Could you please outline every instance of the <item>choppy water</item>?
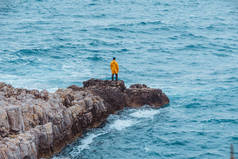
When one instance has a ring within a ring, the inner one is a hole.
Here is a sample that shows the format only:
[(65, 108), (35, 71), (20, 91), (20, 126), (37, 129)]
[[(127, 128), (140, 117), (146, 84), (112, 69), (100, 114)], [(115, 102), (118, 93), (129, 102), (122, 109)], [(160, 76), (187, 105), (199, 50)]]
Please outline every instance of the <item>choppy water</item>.
[(144, 83), (149, 86), (163, 89), (171, 101), (170, 106), (157, 110), (146, 107), (137, 110), (133, 109), (124, 110), (117, 115), (111, 115), (105, 127), (92, 130), (81, 139), (66, 148), (57, 158), (68, 157), (68, 158), (107, 159), (116, 158), (120, 159), (155, 158), (163, 158), (180, 159), (189, 158), (200, 159), (229, 158), (229, 143), (234, 143), (235, 151), (238, 152), (238, 29), (238, 0), (232, 0), (106, 0), (0, 0), (0, 81), (9, 83), (16, 87), (46, 89), (53, 91), (60, 87), (66, 87), (72, 84), (82, 85), (82, 81), (92, 78), (110, 79), (109, 64), (113, 55), (117, 57), (120, 67), (119, 78), (124, 80), (128, 86), (133, 83)]

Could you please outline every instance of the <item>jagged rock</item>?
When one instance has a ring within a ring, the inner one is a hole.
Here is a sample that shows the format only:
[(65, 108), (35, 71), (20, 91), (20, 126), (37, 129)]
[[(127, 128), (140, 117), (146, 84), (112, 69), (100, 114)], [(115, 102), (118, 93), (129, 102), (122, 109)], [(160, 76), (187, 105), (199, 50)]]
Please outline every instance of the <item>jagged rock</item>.
[(159, 89), (155, 89), (149, 88), (145, 85), (132, 85), (130, 88), (125, 91), (127, 95), (126, 100), (126, 105), (132, 107), (137, 107), (143, 105), (148, 105), (156, 107), (159, 107), (169, 103), (169, 100), (167, 96)]
[(129, 87), (131, 88), (149, 88), (144, 84), (134, 84)]
[(115, 81), (91, 79), (87, 81), (83, 82), (84, 87), (80, 87), (73, 85), (65, 89), (59, 89), (54, 93), (50, 93), (45, 90), (41, 91), (35, 90), (18, 89), (4, 83), (0, 83), (0, 159), (35, 159), (44, 157), (46, 158), (61, 150), (65, 145), (72, 142), (77, 137), (90, 128), (97, 127), (105, 121), (108, 115), (124, 108), (125, 107), (136, 107), (146, 105), (150, 105), (154, 107), (160, 107), (169, 103), (168, 97), (159, 89), (150, 88), (145, 85), (138, 84), (132, 85), (127, 89), (123, 81)]
[(0, 136), (2, 137), (6, 137), (9, 133), (10, 127), (8, 122), (8, 118), (6, 110), (0, 108)]
[(22, 115), (21, 107), (15, 106), (10, 106), (6, 108), (6, 110), (7, 114), (10, 127), (10, 131), (15, 132), (24, 131), (24, 123)]

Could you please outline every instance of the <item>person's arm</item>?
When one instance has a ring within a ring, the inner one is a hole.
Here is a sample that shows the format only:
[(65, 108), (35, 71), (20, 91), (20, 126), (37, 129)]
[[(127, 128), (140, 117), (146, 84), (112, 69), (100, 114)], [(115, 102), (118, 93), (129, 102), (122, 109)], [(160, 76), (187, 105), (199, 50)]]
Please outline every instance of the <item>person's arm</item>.
[(116, 67), (118, 73), (119, 71), (119, 66), (117, 62), (116, 61)]
[(112, 67), (112, 61), (110, 64), (111, 71), (112, 69), (113, 65)]

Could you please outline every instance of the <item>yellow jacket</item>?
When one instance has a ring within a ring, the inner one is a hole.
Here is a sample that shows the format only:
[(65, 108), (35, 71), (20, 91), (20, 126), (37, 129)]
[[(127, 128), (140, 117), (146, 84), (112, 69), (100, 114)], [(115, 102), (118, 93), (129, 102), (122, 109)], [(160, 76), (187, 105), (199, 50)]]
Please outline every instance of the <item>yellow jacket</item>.
[(119, 66), (117, 62), (114, 60), (112, 60), (110, 65), (112, 74), (118, 74), (119, 70)]

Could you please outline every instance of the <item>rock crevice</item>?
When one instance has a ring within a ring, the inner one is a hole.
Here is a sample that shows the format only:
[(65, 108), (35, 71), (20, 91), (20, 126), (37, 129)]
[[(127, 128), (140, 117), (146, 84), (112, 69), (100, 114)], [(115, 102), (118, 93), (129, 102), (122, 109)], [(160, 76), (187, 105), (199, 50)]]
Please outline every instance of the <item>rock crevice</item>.
[(97, 127), (104, 122), (109, 115), (126, 107), (137, 107), (145, 105), (149, 105), (153, 107), (160, 107), (169, 103), (168, 97), (159, 89), (150, 88), (145, 85), (137, 84), (130, 86), (130, 88), (126, 88), (123, 81), (113, 81), (92, 79), (87, 81), (83, 82), (83, 87), (80, 87), (73, 85), (65, 89), (59, 89), (54, 93), (50, 93), (45, 90), (41, 91), (35, 90), (18, 89), (4, 83), (0, 83), (0, 158), (3, 159), (25, 159), (23, 158), (35, 159), (43, 157), (47, 158), (58, 152), (66, 145), (82, 135), (82, 133), (93, 127)]

